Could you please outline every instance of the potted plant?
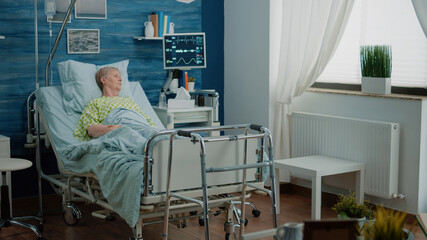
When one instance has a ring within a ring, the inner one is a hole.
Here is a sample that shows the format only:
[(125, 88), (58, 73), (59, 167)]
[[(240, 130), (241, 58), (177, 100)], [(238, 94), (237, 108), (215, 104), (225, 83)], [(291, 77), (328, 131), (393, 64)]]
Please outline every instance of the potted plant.
[(338, 214), (338, 218), (344, 219), (349, 218), (354, 218), (362, 220), (372, 220), (374, 217), (374, 213), (371, 206), (368, 201), (366, 201), (362, 204), (358, 203), (355, 196), (354, 192), (347, 195), (345, 195), (339, 194), (337, 203), (332, 207), (332, 211), (333, 210)]
[(405, 229), (404, 228), (405, 219), (407, 214), (406, 212), (400, 212), (392, 210), (387, 209), (381, 206), (377, 207), (375, 222), (365, 223), (364, 227), (363, 235), (365, 240), (381, 240), (385, 239), (390, 240), (413, 240), (414, 236), (411, 232)]
[(391, 94), (391, 78), (390, 80), (392, 69), (392, 53), (390, 45), (365, 45), (360, 47), (360, 56), (362, 79), (362, 92), (368, 93), (385, 94)]
[(188, 91), (190, 92), (194, 91), (195, 81), (196, 79), (193, 77), (188, 77)]
[(368, 223), (374, 221), (374, 212), (371, 206), (367, 200), (362, 204), (357, 202), (354, 192), (351, 192), (347, 195), (338, 194), (338, 201), (332, 208), (338, 215), (338, 219), (348, 219), (350, 218), (357, 219), (358, 223), (357, 231), (358, 233), (357, 239), (363, 239), (364, 226)]

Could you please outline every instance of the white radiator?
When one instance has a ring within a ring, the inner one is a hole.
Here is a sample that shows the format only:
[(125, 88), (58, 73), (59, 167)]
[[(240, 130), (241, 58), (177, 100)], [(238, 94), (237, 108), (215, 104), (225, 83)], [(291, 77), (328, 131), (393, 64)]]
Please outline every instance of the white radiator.
[(292, 157), (298, 157), (312, 155), (323, 155), (366, 163), (365, 182), (365, 193), (371, 195), (386, 198), (392, 198), (393, 194), (398, 192), (398, 169), (399, 147), (399, 124), (395, 123), (383, 122), (359, 119), (298, 112), (292, 112)]

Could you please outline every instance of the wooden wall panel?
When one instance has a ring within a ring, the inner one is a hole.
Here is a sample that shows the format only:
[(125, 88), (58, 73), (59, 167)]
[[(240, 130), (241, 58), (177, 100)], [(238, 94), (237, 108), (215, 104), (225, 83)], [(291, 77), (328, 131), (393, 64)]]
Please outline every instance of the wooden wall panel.
[[(99, 64), (111, 63), (126, 59), (130, 60), (128, 71), (130, 81), (139, 81), (153, 105), (157, 103), (159, 91), (166, 78), (167, 72), (163, 69), (162, 48), (162, 41), (136, 41), (132, 37), (138, 35), (143, 35), (143, 26), (149, 14), (154, 11), (162, 11), (170, 16), (175, 25), (175, 32), (202, 32), (202, 19), (201, 15), (202, 1), (197, 0), (190, 4), (179, 3), (173, 0), (130, 0), (126, 1), (116, 0), (107, 0), (107, 20), (74, 19), (74, 10), (71, 19), (71, 23), (66, 25), (66, 29), (100, 29), (100, 40), (101, 52), (96, 54), (69, 55), (66, 51), (66, 30), (65, 30), (52, 63), (52, 85), (60, 85), (60, 81), (56, 66), (57, 62), (73, 59), (77, 61)], [(28, 150), (23, 148), (27, 129), (25, 104), (28, 96), (35, 88), (34, 23), (34, 2), (29, 0), (0, 0), (0, 35), (5, 35), (6, 39), (0, 41), (0, 134), (11, 137), (12, 156), (33, 153), (34, 149)], [(38, 70), (40, 85), (44, 87), (45, 79), (45, 66), (50, 49), (60, 28), (60, 24), (56, 23), (52, 24), (53, 38), (49, 38), (49, 28), (44, 11), (44, 0), (38, 0), (38, 24), (39, 64)], [(191, 70), (188, 75), (197, 77), (196, 87), (201, 87), (201, 70)]]

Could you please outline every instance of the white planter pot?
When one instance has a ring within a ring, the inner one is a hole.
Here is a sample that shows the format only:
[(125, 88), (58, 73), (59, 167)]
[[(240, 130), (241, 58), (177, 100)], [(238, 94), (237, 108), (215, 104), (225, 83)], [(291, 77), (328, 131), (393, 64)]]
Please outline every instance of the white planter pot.
[(391, 79), (389, 78), (382, 78), (366, 77), (362, 77), (362, 92), (366, 93), (385, 94), (390, 94), (391, 92)]
[(195, 82), (188, 82), (188, 90), (189, 92), (193, 92), (194, 90)]

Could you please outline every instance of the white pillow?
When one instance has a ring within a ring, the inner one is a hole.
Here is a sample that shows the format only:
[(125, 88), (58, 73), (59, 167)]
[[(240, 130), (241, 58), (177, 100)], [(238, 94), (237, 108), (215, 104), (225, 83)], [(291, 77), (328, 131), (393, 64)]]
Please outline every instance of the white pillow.
[(83, 63), (72, 60), (68, 60), (63, 62), (58, 63), (58, 69), (61, 81), (63, 93), (63, 103), (66, 113), (69, 115), (75, 112), (81, 113), (89, 101), (102, 96), (102, 92), (97, 85), (95, 79), (95, 75), (97, 70), (103, 67), (115, 67), (119, 69), (122, 79), (122, 89), (120, 92), (119, 96), (126, 97), (131, 97), (131, 93), (128, 80), (127, 67), (130, 60), (125, 60), (120, 62), (99, 66), (93, 64)]

